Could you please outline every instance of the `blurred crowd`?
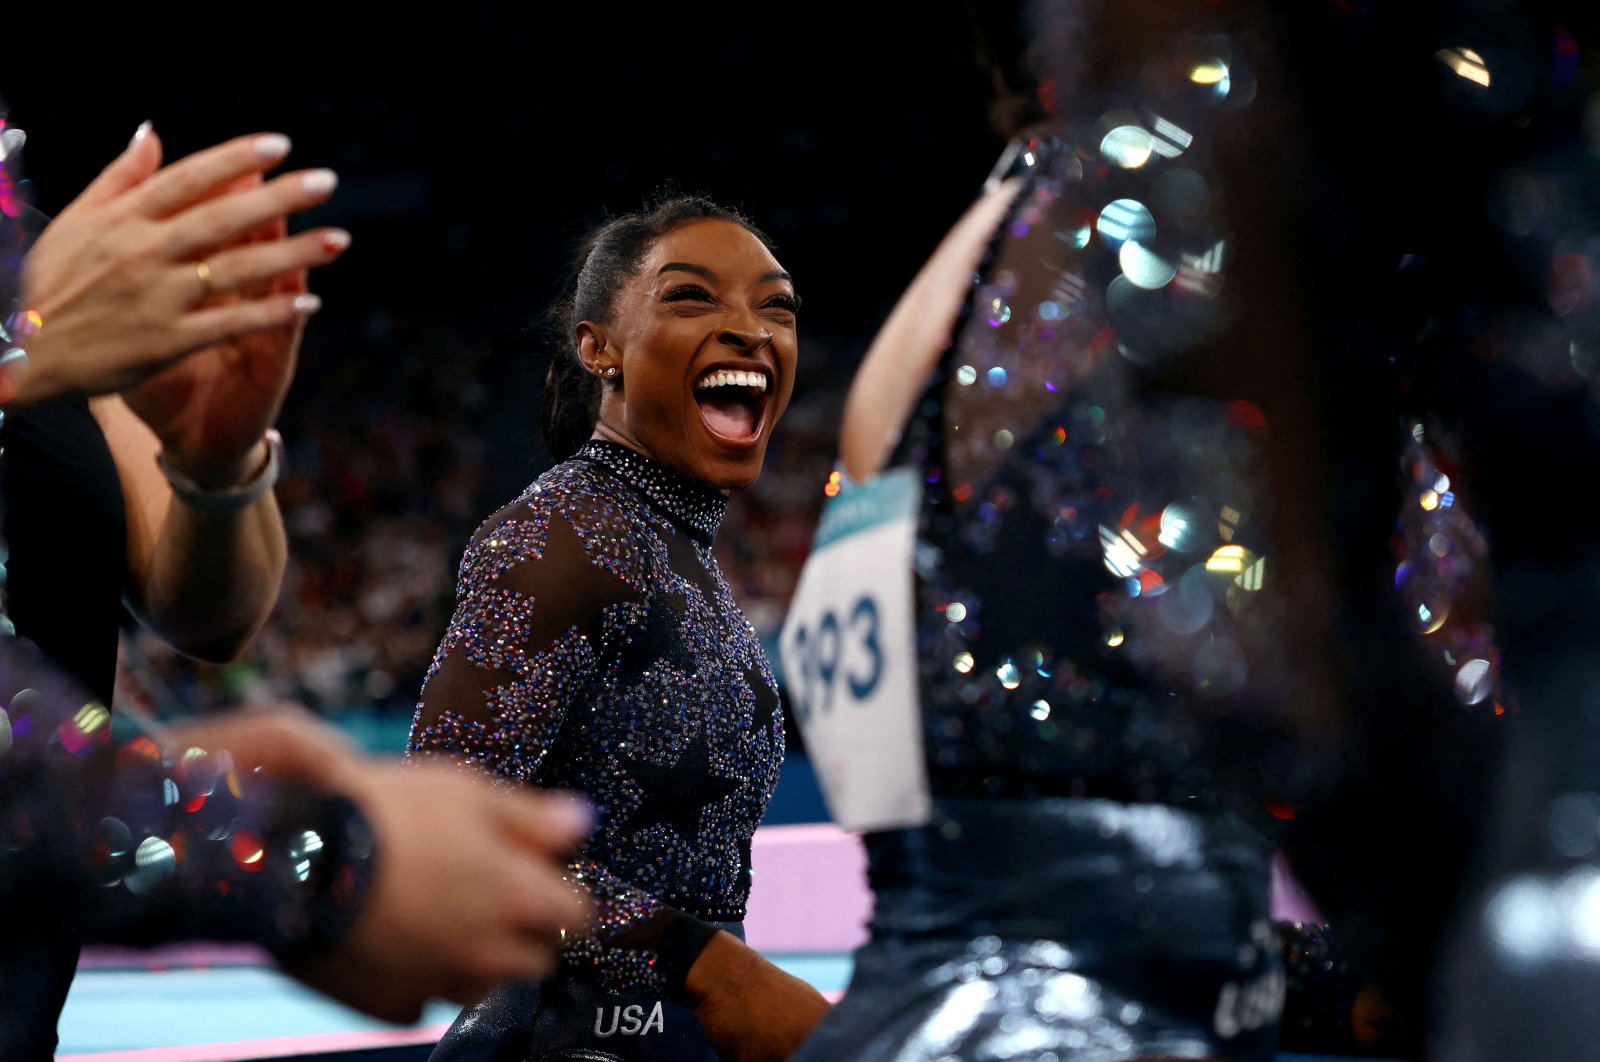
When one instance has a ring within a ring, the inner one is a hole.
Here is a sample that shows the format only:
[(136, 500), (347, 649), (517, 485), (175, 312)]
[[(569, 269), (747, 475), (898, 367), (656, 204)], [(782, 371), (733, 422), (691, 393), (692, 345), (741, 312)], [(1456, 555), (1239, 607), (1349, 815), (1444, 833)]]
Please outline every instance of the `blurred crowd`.
[[(286, 441), (286, 471), (277, 487), (291, 550), (283, 589), (271, 619), (242, 657), (225, 665), (206, 665), (181, 656), (131, 622), (125, 626), (119, 701), (136, 700), (158, 718), (288, 699), (353, 728), (369, 744), (397, 752), (428, 666), (452, 610), (456, 567), (466, 542), (478, 525), (549, 464), (536, 430), (546, 356), (532, 329), (511, 337), (480, 336), (448, 312), (422, 307), (341, 315), (330, 308), (311, 322), (302, 365), (279, 423)], [(754, 487), (735, 492), (716, 547), (719, 562), (771, 655), (821, 505), (848, 368), (843, 344), (802, 334), (802, 372), (793, 403), (773, 438), (763, 476)]]

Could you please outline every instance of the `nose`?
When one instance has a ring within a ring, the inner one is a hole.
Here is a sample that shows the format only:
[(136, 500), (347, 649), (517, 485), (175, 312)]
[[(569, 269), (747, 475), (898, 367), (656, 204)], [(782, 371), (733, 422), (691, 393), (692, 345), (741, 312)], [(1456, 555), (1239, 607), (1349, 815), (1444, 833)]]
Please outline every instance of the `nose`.
[(719, 341), (747, 355), (755, 353), (770, 344), (775, 336), (763, 326), (751, 327), (742, 328), (724, 327), (719, 334)]

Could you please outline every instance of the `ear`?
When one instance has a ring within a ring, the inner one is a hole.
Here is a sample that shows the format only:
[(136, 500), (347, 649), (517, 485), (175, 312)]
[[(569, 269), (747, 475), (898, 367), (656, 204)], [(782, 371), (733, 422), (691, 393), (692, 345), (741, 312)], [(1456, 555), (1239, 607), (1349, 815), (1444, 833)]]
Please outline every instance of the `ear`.
[(606, 356), (604, 352), (606, 343), (603, 327), (588, 321), (582, 321), (575, 326), (575, 334), (578, 344), (578, 359), (585, 370), (592, 374), (599, 375), (604, 369)]

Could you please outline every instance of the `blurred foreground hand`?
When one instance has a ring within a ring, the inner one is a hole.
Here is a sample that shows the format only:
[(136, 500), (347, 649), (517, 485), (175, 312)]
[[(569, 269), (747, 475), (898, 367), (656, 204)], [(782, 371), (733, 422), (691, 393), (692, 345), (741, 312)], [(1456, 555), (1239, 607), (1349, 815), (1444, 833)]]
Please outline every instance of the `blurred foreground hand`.
[(373, 883), (352, 929), (330, 955), (286, 971), (308, 985), (363, 1012), (394, 1022), (416, 1021), (430, 998), (474, 1004), (500, 981), (538, 979), (552, 973), (558, 960), (561, 931), (586, 932), (591, 912), (588, 898), (564, 879), (564, 863), (590, 829), (590, 812), (580, 800), (562, 794), (496, 788), (480, 775), (439, 764), (379, 762), (356, 753), (336, 731), (299, 709), (283, 709), (198, 721), (174, 731), (183, 744), (227, 749), (240, 767), (260, 767), (275, 776), (341, 792), (355, 802), (370, 821), (377, 843)]

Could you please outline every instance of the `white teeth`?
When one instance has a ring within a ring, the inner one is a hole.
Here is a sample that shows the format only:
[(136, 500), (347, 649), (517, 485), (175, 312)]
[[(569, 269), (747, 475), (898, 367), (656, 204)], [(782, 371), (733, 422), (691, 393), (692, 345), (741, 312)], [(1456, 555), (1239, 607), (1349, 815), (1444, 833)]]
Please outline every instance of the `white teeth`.
[(766, 374), (758, 372), (750, 372), (720, 369), (707, 373), (696, 385), (696, 390), (703, 390), (716, 387), (729, 386), (751, 387), (763, 392), (767, 389), (768, 381)]

